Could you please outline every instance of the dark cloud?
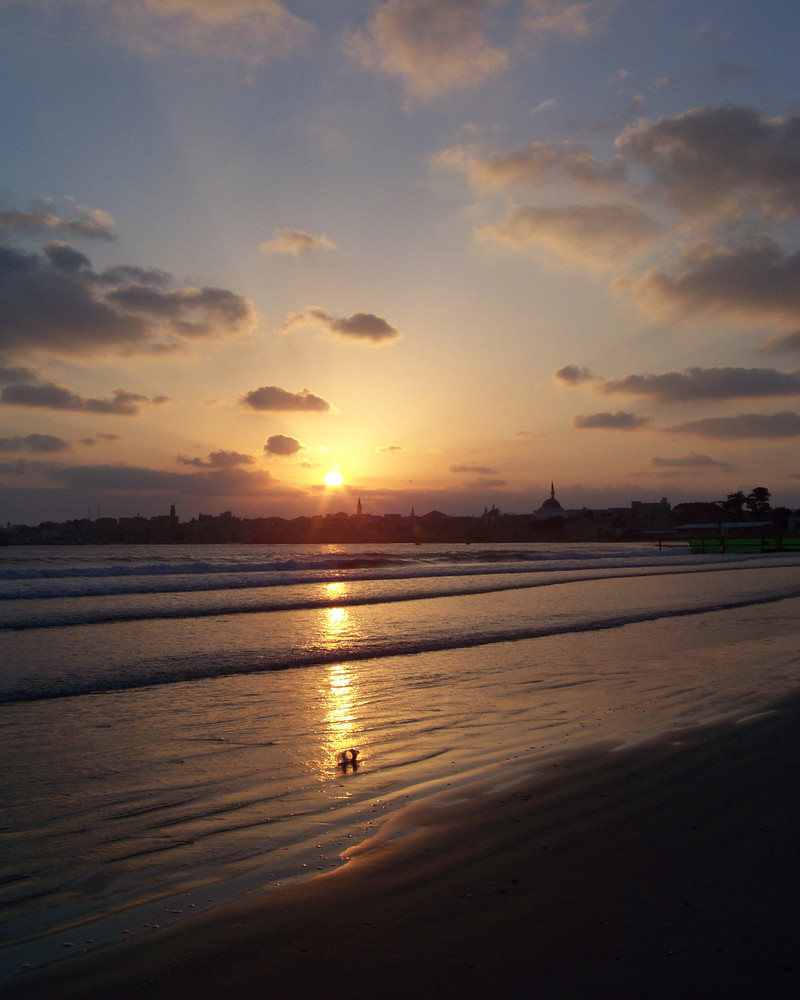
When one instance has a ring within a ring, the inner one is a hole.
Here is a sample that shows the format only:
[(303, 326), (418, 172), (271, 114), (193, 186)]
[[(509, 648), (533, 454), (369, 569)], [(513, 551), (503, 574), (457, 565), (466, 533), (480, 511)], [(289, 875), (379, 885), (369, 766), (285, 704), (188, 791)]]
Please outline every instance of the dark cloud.
[(217, 335), (236, 335), (250, 330), (256, 319), (251, 301), (228, 290), (210, 287), (162, 290), (167, 278), (163, 272), (121, 267), (97, 275), (91, 270), (89, 259), (66, 243), (50, 243), (44, 249), (44, 254), (28, 253), (12, 247), (0, 245), (0, 349), (41, 352), (57, 355), (94, 354), (109, 351), (149, 351), (174, 347), (181, 339)]
[(210, 453), (207, 460), (178, 455), (177, 463), (201, 468), (234, 468), (244, 465), (251, 465), (255, 463), (255, 459), (249, 455), (227, 450), (221, 450)]
[(770, 415), (753, 413), (727, 417), (706, 418), (694, 421), (688, 421), (663, 429), (667, 432), (674, 433), (694, 434), (711, 438), (732, 440), (753, 438), (774, 439), (782, 439), (800, 436), (800, 413), (785, 411)]
[(346, 318), (337, 318), (321, 307), (310, 307), (300, 312), (289, 314), (280, 331), (286, 334), (299, 327), (311, 325), (317, 326), (338, 337), (353, 341), (364, 341), (376, 344), (385, 343), (400, 337), (400, 332), (384, 318), (375, 314), (360, 312)]
[(651, 463), (658, 468), (669, 469), (718, 469), (722, 471), (730, 471), (730, 467), (727, 463), (714, 460), (709, 455), (694, 453), (690, 453), (689, 455), (675, 458), (652, 457)]
[(30, 384), (34, 384), (40, 381), (38, 373), (34, 370), (30, 368), (21, 366), (7, 366), (0, 364), (0, 385), (6, 385), (18, 383)]
[(51, 242), (43, 247), (44, 252), (53, 267), (59, 270), (69, 272), (77, 272), (84, 268), (91, 268), (91, 263), (88, 257), (74, 248), (71, 244), (62, 242)]
[(264, 451), (267, 455), (285, 457), (296, 455), (304, 446), (295, 438), (280, 434), (276, 434), (269, 437), (264, 446)]
[(768, 339), (760, 348), (760, 352), (769, 354), (780, 353), (791, 353), (800, 351), (800, 329), (783, 336), (779, 336)]
[(56, 436), (37, 434), (31, 434), (24, 437), (0, 438), (0, 452), (9, 452), (26, 450), (41, 453), (59, 453), (71, 450), (70, 442)]
[(328, 412), (331, 407), (327, 401), (311, 393), (308, 389), (304, 388), (299, 392), (293, 393), (277, 386), (266, 386), (247, 392), (240, 400), (240, 404), (258, 411), (289, 411), (312, 412)]
[(800, 394), (800, 371), (782, 372), (772, 369), (720, 367), (704, 369), (696, 367), (680, 372), (672, 372), (656, 375), (629, 375), (622, 378), (605, 382), (600, 389), (605, 394), (621, 393), (637, 396), (651, 396), (668, 402), (699, 400), (713, 400), (735, 398), (753, 398), (795, 395)]
[(752, 107), (725, 106), (720, 108), (698, 107), (679, 115), (654, 122), (645, 120), (623, 132), (616, 141), (617, 148), (650, 173), (654, 189), (664, 195), (669, 203), (681, 210), (695, 213), (722, 212), (729, 215), (737, 215), (754, 209), (780, 219), (795, 217), (800, 213), (800, 187), (796, 181), (800, 170), (800, 112), (769, 120)]
[(765, 237), (750, 244), (732, 249), (714, 244), (697, 244), (681, 261), (682, 270), (671, 274), (659, 269), (648, 271), (637, 292), (644, 306), (656, 312), (675, 313), (683, 317), (704, 313), (720, 314), (744, 322), (752, 321), (796, 324), (800, 315), (800, 252), (786, 253), (775, 242)]
[(485, 475), (496, 475), (498, 471), (492, 468), (474, 465), (462, 464), (450, 466), (450, 472), (461, 474), (466, 473)]
[(62, 386), (47, 382), (34, 385), (26, 384), (11, 384), (4, 386), (0, 391), (0, 404), (29, 407), (131, 416), (136, 415), (139, 411), (139, 405), (147, 401), (148, 397), (122, 389), (115, 390), (109, 399), (85, 398)]
[(386, 446), (380, 447), (377, 450), (382, 453), (385, 453), (403, 450), (402, 446), (394, 445), (390, 445)]
[(234, 332), (250, 329), (253, 321), (253, 306), (248, 300), (228, 290), (214, 287), (186, 288), (165, 292), (148, 285), (133, 284), (123, 288), (116, 288), (106, 293), (106, 300), (130, 313), (146, 315), (169, 326), (171, 330), (185, 337), (208, 336), (221, 328)]
[(590, 380), (594, 378), (593, 374), (589, 368), (572, 365), (566, 365), (554, 373), (554, 378), (559, 381), (569, 385), (577, 385)]
[(75, 217), (71, 218), (60, 215), (51, 210), (52, 204), (48, 201), (27, 211), (21, 210), (0, 211), (0, 234), (4, 233), (16, 235), (58, 231), (66, 235), (112, 240), (116, 239), (113, 218), (106, 212), (73, 203)]
[(191, 473), (180, 473), (120, 464), (116, 465), (103, 465), (60, 467), (51, 470), (51, 477), (77, 489), (125, 494), (130, 493), (150, 493), (154, 491), (170, 491), (177, 495), (208, 497), (220, 497), (257, 494), (269, 489), (273, 481), (268, 471), (237, 468), (209, 469)]
[(612, 429), (629, 431), (640, 428), (651, 422), (651, 418), (647, 416), (638, 417), (630, 413), (620, 411), (615, 413), (603, 412), (585, 416), (576, 416), (573, 421), (574, 427), (582, 429)]

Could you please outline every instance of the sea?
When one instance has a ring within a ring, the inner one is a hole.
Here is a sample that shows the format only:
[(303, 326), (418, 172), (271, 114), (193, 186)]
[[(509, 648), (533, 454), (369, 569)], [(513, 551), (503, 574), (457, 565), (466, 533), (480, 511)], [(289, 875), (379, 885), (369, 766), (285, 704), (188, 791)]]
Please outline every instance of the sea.
[[(335, 869), (393, 813), (416, 798), (497, 775), (529, 773), (544, 761), (592, 742), (612, 748), (724, 719), (757, 715), (799, 684), (800, 553), (696, 555), (683, 545), (625, 544), (512, 544), (8, 546), (0, 554), (0, 977), (24, 976), (25, 970), (131, 936), (150, 934), (193, 913)], [(356, 749), (355, 764), (340, 754)]]

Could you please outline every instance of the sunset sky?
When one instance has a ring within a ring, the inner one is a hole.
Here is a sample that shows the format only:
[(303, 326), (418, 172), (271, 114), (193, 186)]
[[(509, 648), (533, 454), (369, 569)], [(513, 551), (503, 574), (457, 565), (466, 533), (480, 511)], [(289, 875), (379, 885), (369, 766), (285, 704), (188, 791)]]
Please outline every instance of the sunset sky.
[[(492, 504), (511, 514), (534, 510), (549, 494), (551, 480), (564, 507), (628, 505), (631, 500), (708, 500), (766, 485), (775, 503), (800, 508), (800, 4), (795, 0), (89, 0), (0, 0), (0, 523), (165, 513), (174, 501), (181, 520), (227, 510), (246, 517), (353, 511), (360, 496), (365, 512), (476, 514)], [(341, 487), (324, 485), (331, 470), (344, 477)]]

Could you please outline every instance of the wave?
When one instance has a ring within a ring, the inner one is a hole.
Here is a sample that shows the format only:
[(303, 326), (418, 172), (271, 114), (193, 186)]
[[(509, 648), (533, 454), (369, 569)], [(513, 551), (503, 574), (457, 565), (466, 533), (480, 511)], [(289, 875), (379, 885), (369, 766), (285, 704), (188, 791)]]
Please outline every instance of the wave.
[(765, 596), (713, 601), (694, 607), (675, 607), (588, 617), (584, 619), (518, 627), (488, 628), (411, 637), (404, 640), (392, 635), (331, 646), (307, 644), (300, 648), (284, 648), (262, 653), (256, 659), (251, 652), (220, 654), (212, 658), (170, 658), (164, 664), (154, 661), (140, 665), (136, 672), (79, 678), (72, 676), (51, 679), (32, 686), (29, 681), (0, 691), (0, 703), (28, 702), (151, 687), (159, 685), (311, 667), (322, 665), (463, 649), (486, 645), (611, 629), (633, 624), (669, 619), (693, 617), (697, 615), (777, 603), (795, 595), (770, 594)]

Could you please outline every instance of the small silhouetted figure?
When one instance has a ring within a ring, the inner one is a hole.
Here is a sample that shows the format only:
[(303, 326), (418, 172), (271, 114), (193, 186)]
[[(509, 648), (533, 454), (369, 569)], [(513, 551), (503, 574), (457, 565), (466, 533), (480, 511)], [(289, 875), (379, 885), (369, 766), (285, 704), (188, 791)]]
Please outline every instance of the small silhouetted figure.
[(339, 766), (344, 772), (351, 768), (355, 771), (358, 767), (358, 759), (357, 761), (359, 750), (351, 748), (340, 752), (337, 756), (337, 762)]

